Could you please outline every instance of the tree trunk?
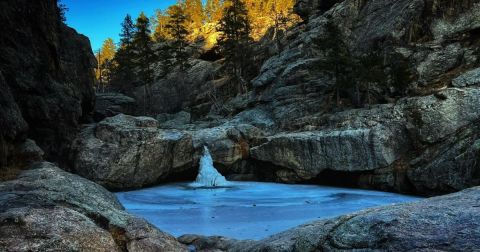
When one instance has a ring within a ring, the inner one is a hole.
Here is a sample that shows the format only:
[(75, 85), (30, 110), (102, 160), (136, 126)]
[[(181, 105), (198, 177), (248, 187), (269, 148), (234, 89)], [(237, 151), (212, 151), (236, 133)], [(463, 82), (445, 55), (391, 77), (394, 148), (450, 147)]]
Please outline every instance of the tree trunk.
[(144, 88), (144, 100), (143, 98), (144, 102), (143, 100), (144, 104), (144, 115), (147, 115), (147, 86), (145, 83)]

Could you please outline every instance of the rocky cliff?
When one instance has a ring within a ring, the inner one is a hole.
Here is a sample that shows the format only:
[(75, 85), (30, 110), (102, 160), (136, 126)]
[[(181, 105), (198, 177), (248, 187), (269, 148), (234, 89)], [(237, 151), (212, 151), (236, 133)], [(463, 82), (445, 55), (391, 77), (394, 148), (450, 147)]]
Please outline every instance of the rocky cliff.
[[(85, 122), (93, 108), (94, 101), (93, 88), (94, 77), (92, 69), (96, 63), (88, 39), (62, 23), (57, 5), (57, 1), (53, 0), (31, 1), (19, 0), (0, 1), (0, 20), (2, 24), (0, 28), (0, 83), (1, 90), (0, 97), (0, 166), (13, 169), (17, 166), (23, 166), (27, 158), (21, 152), (27, 138), (35, 140), (27, 142), (27, 147), (31, 150), (41, 148), (45, 153), (45, 158), (54, 161), (64, 162), (70, 144), (77, 132), (80, 123)], [(40, 154), (29, 153), (37, 160)]]

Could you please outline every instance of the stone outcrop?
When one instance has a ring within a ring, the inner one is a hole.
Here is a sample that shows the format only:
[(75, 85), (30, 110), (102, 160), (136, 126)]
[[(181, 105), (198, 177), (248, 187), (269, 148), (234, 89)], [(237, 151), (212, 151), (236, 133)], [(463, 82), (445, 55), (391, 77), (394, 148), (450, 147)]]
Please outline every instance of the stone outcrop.
[(252, 149), (252, 157), (258, 160), (272, 163), (280, 167), (289, 168), (276, 171), (278, 177), (285, 182), (298, 182), (307, 181), (315, 178), (325, 170), (329, 170), (347, 172), (370, 171), (391, 165), (402, 156), (403, 153), (407, 151), (405, 137), (401, 129), (378, 127), (371, 129), (366, 128), (323, 131), (315, 131), (281, 134), (270, 137), (266, 143)]
[[(199, 161), (204, 145), (209, 147), (216, 164), (221, 165), (227, 170), (238, 165), (249, 157), (249, 143), (262, 136), (262, 131), (257, 128), (247, 124), (226, 124), (205, 128), (193, 124), (189, 130), (186, 124), (184, 129), (180, 130), (170, 129), (159, 129), (159, 122), (153, 118), (143, 117), (135, 117), (121, 114), (114, 117), (107, 118), (99, 123), (86, 126), (72, 145), (71, 159), (73, 160), (73, 171), (78, 174), (113, 190), (121, 190), (145, 187), (174, 177), (193, 179), (197, 173)], [(234, 169), (228, 173), (235, 173)]]
[(417, 251), (421, 250), (436, 251), (470, 251), (478, 249), (480, 242), (480, 226), (476, 220), (480, 214), (478, 202), (480, 201), (480, 188), (476, 187), (450, 195), (432, 198), (413, 203), (393, 205), (370, 209), (332, 219), (313, 222), (280, 233), (259, 241), (239, 241), (221, 237), (204, 237), (192, 235), (183, 236), (178, 239), (183, 243), (195, 246), (198, 251), (261, 251), (265, 252), (296, 251), (353, 251), (357, 250), (368, 251)]
[(95, 64), (95, 59), (91, 51), (89, 40), (61, 22), (56, 0), (24, 1), (8, 0), (0, 2), (0, 20), (2, 24), (0, 31), (3, 35), (0, 39), (0, 86), (1, 90), (0, 99), (0, 149), (2, 154), (0, 166), (20, 166), (10, 161), (16, 159), (14, 150), (14, 146), (20, 144), (28, 137), (36, 142), (44, 152), (47, 159), (64, 162), (67, 155), (70, 143), (76, 135), (79, 123), (84, 122), (93, 108), (94, 101), (93, 88), (94, 76), (92, 70)]
[(308, 131), (276, 134), (266, 138), (266, 142), (251, 149), (251, 158), (276, 165), (276, 175), (279, 181), (294, 182), (322, 179), (324, 171), (342, 172), (335, 179), (342, 181), (342, 174), (354, 173), (358, 175), (355, 184), (387, 190), (406, 191), (429, 194), (446, 193), (478, 185), (480, 171), (478, 151), (475, 144), (480, 137), (480, 133), (477, 126), (480, 119), (480, 94), (478, 88), (459, 89), (453, 88), (441, 91), (434, 95), (403, 99), (394, 105), (378, 105), (369, 109), (350, 110), (329, 115), (318, 121), (325, 121), (329, 124), (321, 124)]
[[(430, 94), (436, 90), (447, 87), (452, 84), (452, 80), (470, 70), (472, 72), (465, 76), (473, 84), (475, 76), (474, 71), (479, 64), (478, 57), (479, 48), (476, 37), (478, 18), (472, 11), (480, 8), (477, 1), (462, 4), (457, 2), (453, 8), (435, 1), (405, 0), (392, 2), (379, 0), (361, 2), (352, 0), (339, 1), (331, 5), (325, 3), (331, 1), (303, 0), (297, 2), (297, 12), (308, 19), (305, 23), (293, 28), (284, 50), (264, 62), (258, 76), (250, 82), (255, 89), (254, 95), (243, 97), (249, 102), (237, 103), (251, 106), (260, 102), (272, 112), (273, 118), (279, 126), (287, 130), (298, 129), (291, 122), (328, 113), (334, 107), (333, 94), (336, 82), (325, 66), (330, 64), (325, 54), (331, 48), (323, 46), (322, 42), (333, 40), (329, 25), (334, 24), (338, 29), (335, 35), (345, 44), (353, 56), (373, 52), (380, 53), (385, 59), (384, 65), (394, 65), (399, 75), (395, 78), (388, 76), (380, 85), (369, 88), (370, 100), (380, 102), (385, 100), (389, 101), (408, 92), (412, 95), (419, 94)], [(347, 89), (340, 95), (342, 107), (348, 107), (355, 91)], [(318, 7), (324, 4), (331, 6), (322, 12)], [(395, 82), (402, 82), (402, 86), (383, 85)], [(363, 94), (360, 99), (366, 100), (366, 90), (360, 90)], [(453, 85), (461, 85), (457, 79)], [(453, 25), (454, 20), (460, 20)]]
[(96, 125), (89, 126), (81, 132), (72, 147), (75, 154), (73, 171), (111, 189), (117, 189), (137, 188), (153, 184), (175, 173), (180, 173), (192, 165), (193, 158), (192, 139), (189, 135), (175, 130), (158, 130), (158, 122), (152, 118), (127, 116), (122, 114), (104, 120)]
[(18, 179), (0, 184), (0, 250), (5, 251), (166, 251), (188, 251), (185, 246), (177, 242), (175, 238), (159, 230), (144, 220), (127, 213), (120, 204), (114, 195), (98, 185), (80, 177), (63, 171), (52, 164), (44, 162), (35, 164), (32, 169), (21, 174)]

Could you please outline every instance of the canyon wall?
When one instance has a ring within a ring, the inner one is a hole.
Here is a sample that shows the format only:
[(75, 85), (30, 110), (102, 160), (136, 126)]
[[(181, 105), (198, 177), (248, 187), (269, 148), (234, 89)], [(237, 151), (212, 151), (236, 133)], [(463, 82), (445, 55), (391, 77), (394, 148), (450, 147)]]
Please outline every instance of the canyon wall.
[[(30, 1), (24, 0), (8, 0), (0, 2), (0, 20), (2, 24), (0, 28), (0, 83), (1, 90), (0, 97), (0, 166), (4, 169), (15, 169), (24, 165), (29, 159), (40, 160), (44, 151), (44, 157), (49, 160), (64, 163), (71, 142), (76, 135), (80, 124), (87, 121), (93, 108), (94, 102), (94, 94), (93, 90), (94, 78), (93, 71), (96, 61), (93, 55), (88, 38), (67, 27), (61, 20), (60, 13), (55, 0)], [(34, 141), (25, 141), (30, 138)]]

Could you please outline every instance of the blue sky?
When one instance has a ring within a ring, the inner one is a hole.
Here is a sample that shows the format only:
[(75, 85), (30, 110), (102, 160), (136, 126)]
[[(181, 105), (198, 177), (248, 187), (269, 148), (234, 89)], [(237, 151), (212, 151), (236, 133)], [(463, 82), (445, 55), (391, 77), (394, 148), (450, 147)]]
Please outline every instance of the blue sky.
[(164, 9), (169, 6), (176, 3), (176, 0), (62, 0), (62, 3), (66, 4), (69, 9), (67, 13), (67, 24), (75, 29), (80, 33), (89, 37), (94, 51), (100, 48), (104, 40), (109, 37), (113, 38), (116, 43), (118, 42), (118, 35), (121, 29), (120, 25), (127, 13), (131, 15), (134, 20), (143, 10), (149, 18), (154, 15), (156, 9)]

